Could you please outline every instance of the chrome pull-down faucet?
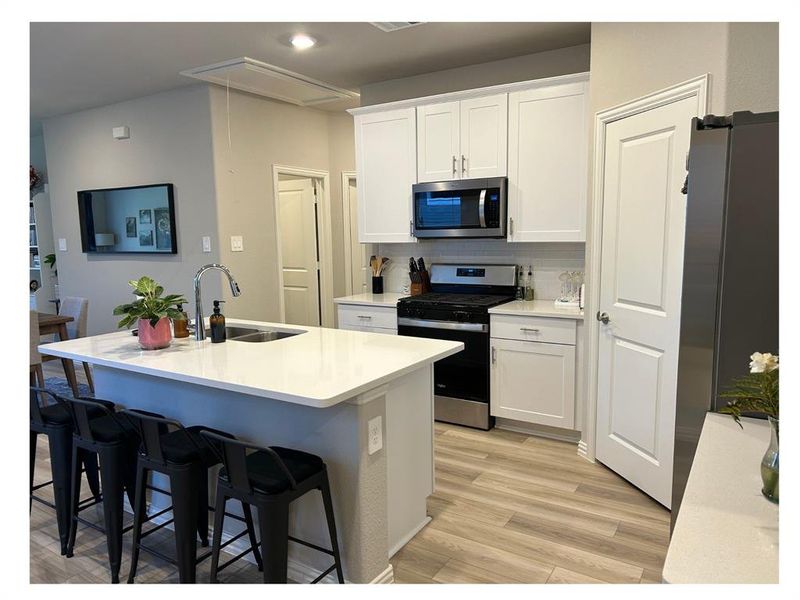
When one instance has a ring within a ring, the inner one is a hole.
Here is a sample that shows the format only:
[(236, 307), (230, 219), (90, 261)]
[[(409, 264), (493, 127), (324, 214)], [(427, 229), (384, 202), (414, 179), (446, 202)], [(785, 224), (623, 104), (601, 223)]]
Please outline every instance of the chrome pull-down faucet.
[(206, 338), (201, 296), (201, 279), (204, 273), (210, 270), (217, 270), (221, 271), (227, 276), (230, 286), (231, 292), (234, 297), (240, 296), (241, 292), (238, 284), (227, 267), (220, 264), (213, 263), (202, 266), (196, 273), (194, 277), (195, 306), (196, 310), (195, 323), (195, 334), (196, 340), (201, 341)]

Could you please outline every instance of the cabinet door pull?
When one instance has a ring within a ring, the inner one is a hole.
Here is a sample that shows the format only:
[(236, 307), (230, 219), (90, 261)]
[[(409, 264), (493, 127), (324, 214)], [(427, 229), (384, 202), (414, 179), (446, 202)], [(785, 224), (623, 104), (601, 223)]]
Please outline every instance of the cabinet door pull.
[(364, 315), (357, 315), (358, 318), (364, 320), (371, 320), (372, 318), (372, 316)]
[(466, 160), (465, 155), (462, 154), (461, 157), (461, 166), (462, 176), (465, 175), (466, 171), (466, 165), (465, 167)]
[(454, 154), (452, 157), (452, 174), (454, 177), (457, 173), (457, 158)]
[(512, 236), (513, 236), (514, 232), (514, 222), (513, 217), (510, 217), (509, 220), (509, 235)]
[(495, 364), (496, 362), (496, 347), (492, 347), (491, 352), (491, 360), (492, 364)]
[(414, 237), (413, 224), (413, 220), (410, 220), (409, 223), (409, 233), (410, 237)]
[(539, 333), (540, 330), (536, 328), (520, 327), (520, 331), (525, 332), (535, 333)]

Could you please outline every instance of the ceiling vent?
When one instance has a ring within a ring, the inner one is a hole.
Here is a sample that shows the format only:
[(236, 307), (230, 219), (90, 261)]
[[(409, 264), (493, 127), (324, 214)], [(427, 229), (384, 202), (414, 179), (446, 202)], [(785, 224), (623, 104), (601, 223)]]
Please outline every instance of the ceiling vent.
[(344, 89), (247, 57), (242, 57), (210, 65), (182, 71), (181, 75), (275, 99), (301, 106), (313, 106), (337, 100), (359, 98), (359, 93)]
[(374, 26), (382, 31), (387, 32), (391, 32), (416, 26), (417, 25), (423, 24), (423, 22), (371, 22), (370, 24)]

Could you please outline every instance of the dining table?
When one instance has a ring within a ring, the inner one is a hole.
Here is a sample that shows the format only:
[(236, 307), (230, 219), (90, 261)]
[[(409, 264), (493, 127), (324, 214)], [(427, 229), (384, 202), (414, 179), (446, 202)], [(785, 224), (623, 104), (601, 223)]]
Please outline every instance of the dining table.
[[(44, 335), (54, 334), (58, 336), (60, 341), (67, 341), (69, 337), (66, 324), (75, 320), (72, 316), (53, 314), (38, 312), (39, 334)], [(75, 397), (79, 396), (78, 383), (74, 367), (73, 361), (62, 357), (61, 361), (64, 369), (65, 375)], [(42, 361), (55, 360), (58, 358), (54, 356), (42, 355)]]

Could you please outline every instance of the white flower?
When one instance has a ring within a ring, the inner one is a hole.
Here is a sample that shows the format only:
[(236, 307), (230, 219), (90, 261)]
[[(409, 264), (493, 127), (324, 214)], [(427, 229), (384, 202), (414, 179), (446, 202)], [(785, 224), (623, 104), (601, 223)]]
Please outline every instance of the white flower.
[(763, 353), (755, 352), (750, 357), (751, 360), (750, 365), (750, 373), (759, 373), (770, 372), (779, 368), (779, 357), (770, 353)]

